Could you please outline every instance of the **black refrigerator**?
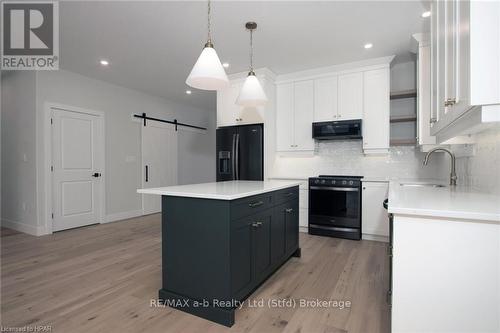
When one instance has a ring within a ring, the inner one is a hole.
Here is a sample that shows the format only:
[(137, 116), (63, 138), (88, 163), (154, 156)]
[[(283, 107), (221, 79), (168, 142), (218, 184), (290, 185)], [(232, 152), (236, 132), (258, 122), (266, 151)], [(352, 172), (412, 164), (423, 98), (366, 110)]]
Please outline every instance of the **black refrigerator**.
[(263, 136), (263, 124), (254, 124), (250, 125), (246, 125), (225, 127), (217, 129), (216, 134), (217, 160), (217, 181), (242, 180), (263, 180), (264, 175)]

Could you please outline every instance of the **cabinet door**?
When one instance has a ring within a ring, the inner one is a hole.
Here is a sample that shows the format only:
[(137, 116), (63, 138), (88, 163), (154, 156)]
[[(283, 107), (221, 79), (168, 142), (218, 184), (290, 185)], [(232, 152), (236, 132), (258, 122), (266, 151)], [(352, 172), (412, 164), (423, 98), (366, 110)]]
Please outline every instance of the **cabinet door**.
[(294, 122), (293, 93), (294, 90), (293, 83), (289, 83), (285, 84), (277, 85), (277, 106), (276, 129), (277, 151), (289, 151), (294, 149), (293, 135)]
[(338, 76), (338, 115), (337, 119), (341, 120), (356, 119), (361, 119), (363, 112), (363, 73), (351, 73)]
[(239, 125), (240, 123), (240, 118), (241, 106), (236, 105), (235, 101), (238, 96), (241, 86), (240, 82), (234, 81), (236, 82), (230, 82), (230, 85), (226, 88), (217, 92), (217, 127)]
[(252, 287), (253, 277), (253, 268), (252, 253), (253, 245), (252, 241), (253, 229), (252, 224), (254, 219), (250, 217), (247, 217), (236, 221), (231, 221), (232, 226), (230, 243), (231, 267), (231, 283), (232, 295), (235, 297), (244, 294)]
[(299, 225), (299, 210), (298, 199), (288, 202), (285, 208), (285, 229), (286, 235), (285, 239), (286, 249), (286, 253), (289, 254), (297, 249), (299, 241), (298, 239)]
[(285, 255), (285, 236), (286, 230), (285, 226), (286, 212), (286, 208), (291, 205), (287, 203), (274, 207), (273, 218), (271, 224), (271, 261), (273, 265), (280, 261)]
[(431, 103), (431, 73), (430, 64), (431, 54), (430, 45), (426, 44), (424, 45), (419, 45), (418, 51), (417, 72), (417, 84), (418, 88), (417, 105), (417, 119), (418, 145), (431, 145), (436, 143), (435, 137), (430, 135)]
[(366, 153), (370, 153), (370, 149), (374, 152), (382, 152), (389, 148), (389, 139), (390, 131), (389, 116), (390, 112), (389, 87), (390, 83), (389, 74), (390, 76), (389, 68), (383, 68), (364, 72), (364, 77), (363, 98), (364, 108), (362, 128), (363, 130), (363, 148)]
[(259, 280), (265, 276), (271, 266), (271, 223), (273, 212), (272, 208), (255, 216), (255, 220), (252, 225), (254, 229), (254, 244), (253, 249), (255, 273), (255, 279)]
[(389, 237), (388, 218), (387, 210), (383, 206), (383, 202), (388, 196), (388, 183), (384, 182), (363, 182), (362, 201), (362, 234), (368, 234)]
[(294, 146), (295, 150), (314, 150), (314, 141), (312, 137), (312, 124), (313, 120), (314, 98), (313, 80), (308, 80), (294, 83)]
[(439, 15), (439, 7), (437, 2), (433, 1), (431, 4), (431, 60), (430, 66), (431, 76), (431, 102), (430, 119), (429, 121), (432, 128), (437, 121), (439, 109), (439, 101), (441, 100), (441, 96), (439, 96), (439, 53), (441, 52), (440, 45), (438, 41), (439, 33), (439, 27), (438, 21)]
[(333, 76), (314, 80), (314, 122), (329, 121), (337, 119), (337, 106), (338, 100), (337, 96), (338, 92), (337, 76)]

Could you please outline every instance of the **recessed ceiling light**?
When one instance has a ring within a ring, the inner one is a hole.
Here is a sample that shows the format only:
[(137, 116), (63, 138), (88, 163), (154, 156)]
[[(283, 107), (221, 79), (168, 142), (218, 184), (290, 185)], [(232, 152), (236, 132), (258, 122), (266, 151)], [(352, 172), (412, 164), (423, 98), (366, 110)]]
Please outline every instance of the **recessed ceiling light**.
[(372, 43), (368, 43), (364, 45), (365, 50), (366, 49), (369, 49), (373, 47), (373, 44)]
[(222, 64), (224, 68), (228, 68), (230, 66), (229, 63), (226, 62)]
[(100, 63), (102, 66), (107, 66), (109, 65), (109, 61), (104, 59), (102, 59), (101, 58)]
[(186, 93), (188, 95), (192, 94), (192, 91), (190, 90), (186, 90), (185, 94)]
[(421, 16), (424, 18), (430, 17), (431, 16), (431, 12), (430, 11), (427, 11), (423, 12)]

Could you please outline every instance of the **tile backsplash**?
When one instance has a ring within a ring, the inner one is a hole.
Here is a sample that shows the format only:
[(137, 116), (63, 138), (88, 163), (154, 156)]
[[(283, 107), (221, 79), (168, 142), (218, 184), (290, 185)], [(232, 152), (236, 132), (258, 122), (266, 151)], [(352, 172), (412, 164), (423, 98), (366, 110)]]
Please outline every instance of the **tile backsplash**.
[(500, 194), (500, 129), (496, 128), (485, 131), (476, 135), (475, 154), (471, 157), (465, 157), (457, 158), (457, 167), (458, 184), (462, 184), (472, 186), (482, 191), (496, 194)]
[(442, 154), (436, 154), (432, 156), (428, 166), (421, 165), (425, 154), (420, 152), (415, 147), (403, 146), (392, 147), (388, 155), (372, 156), (363, 154), (361, 141), (316, 141), (314, 156), (300, 156), (288, 154), (284, 155), (277, 153), (272, 176), (279, 177), (294, 177), (305, 178), (321, 174), (344, 175), (359, 175), (368, 178), (406, 178), (411, 179), (420, 178), (447, 179), (449, 171), (442, 167), (445, 162)]

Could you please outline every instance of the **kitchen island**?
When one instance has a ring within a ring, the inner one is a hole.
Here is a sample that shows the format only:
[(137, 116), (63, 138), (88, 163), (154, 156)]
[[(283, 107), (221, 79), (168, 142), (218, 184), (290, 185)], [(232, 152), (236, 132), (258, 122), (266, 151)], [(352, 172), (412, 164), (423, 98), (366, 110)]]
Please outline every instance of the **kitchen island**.
[(159, 299), (167, 305), (227, 326), (233, 326), (235, 311), (244, 300), (275, 271), (292, 256), (300, 257), (298, 209), (299, 201), (299, 181), (269, 180), (267, 181), (233, 181), (176, 186), (148, 189), (139, 189), (138, 193), (162, 195), (162, 287), (159, 291)]

